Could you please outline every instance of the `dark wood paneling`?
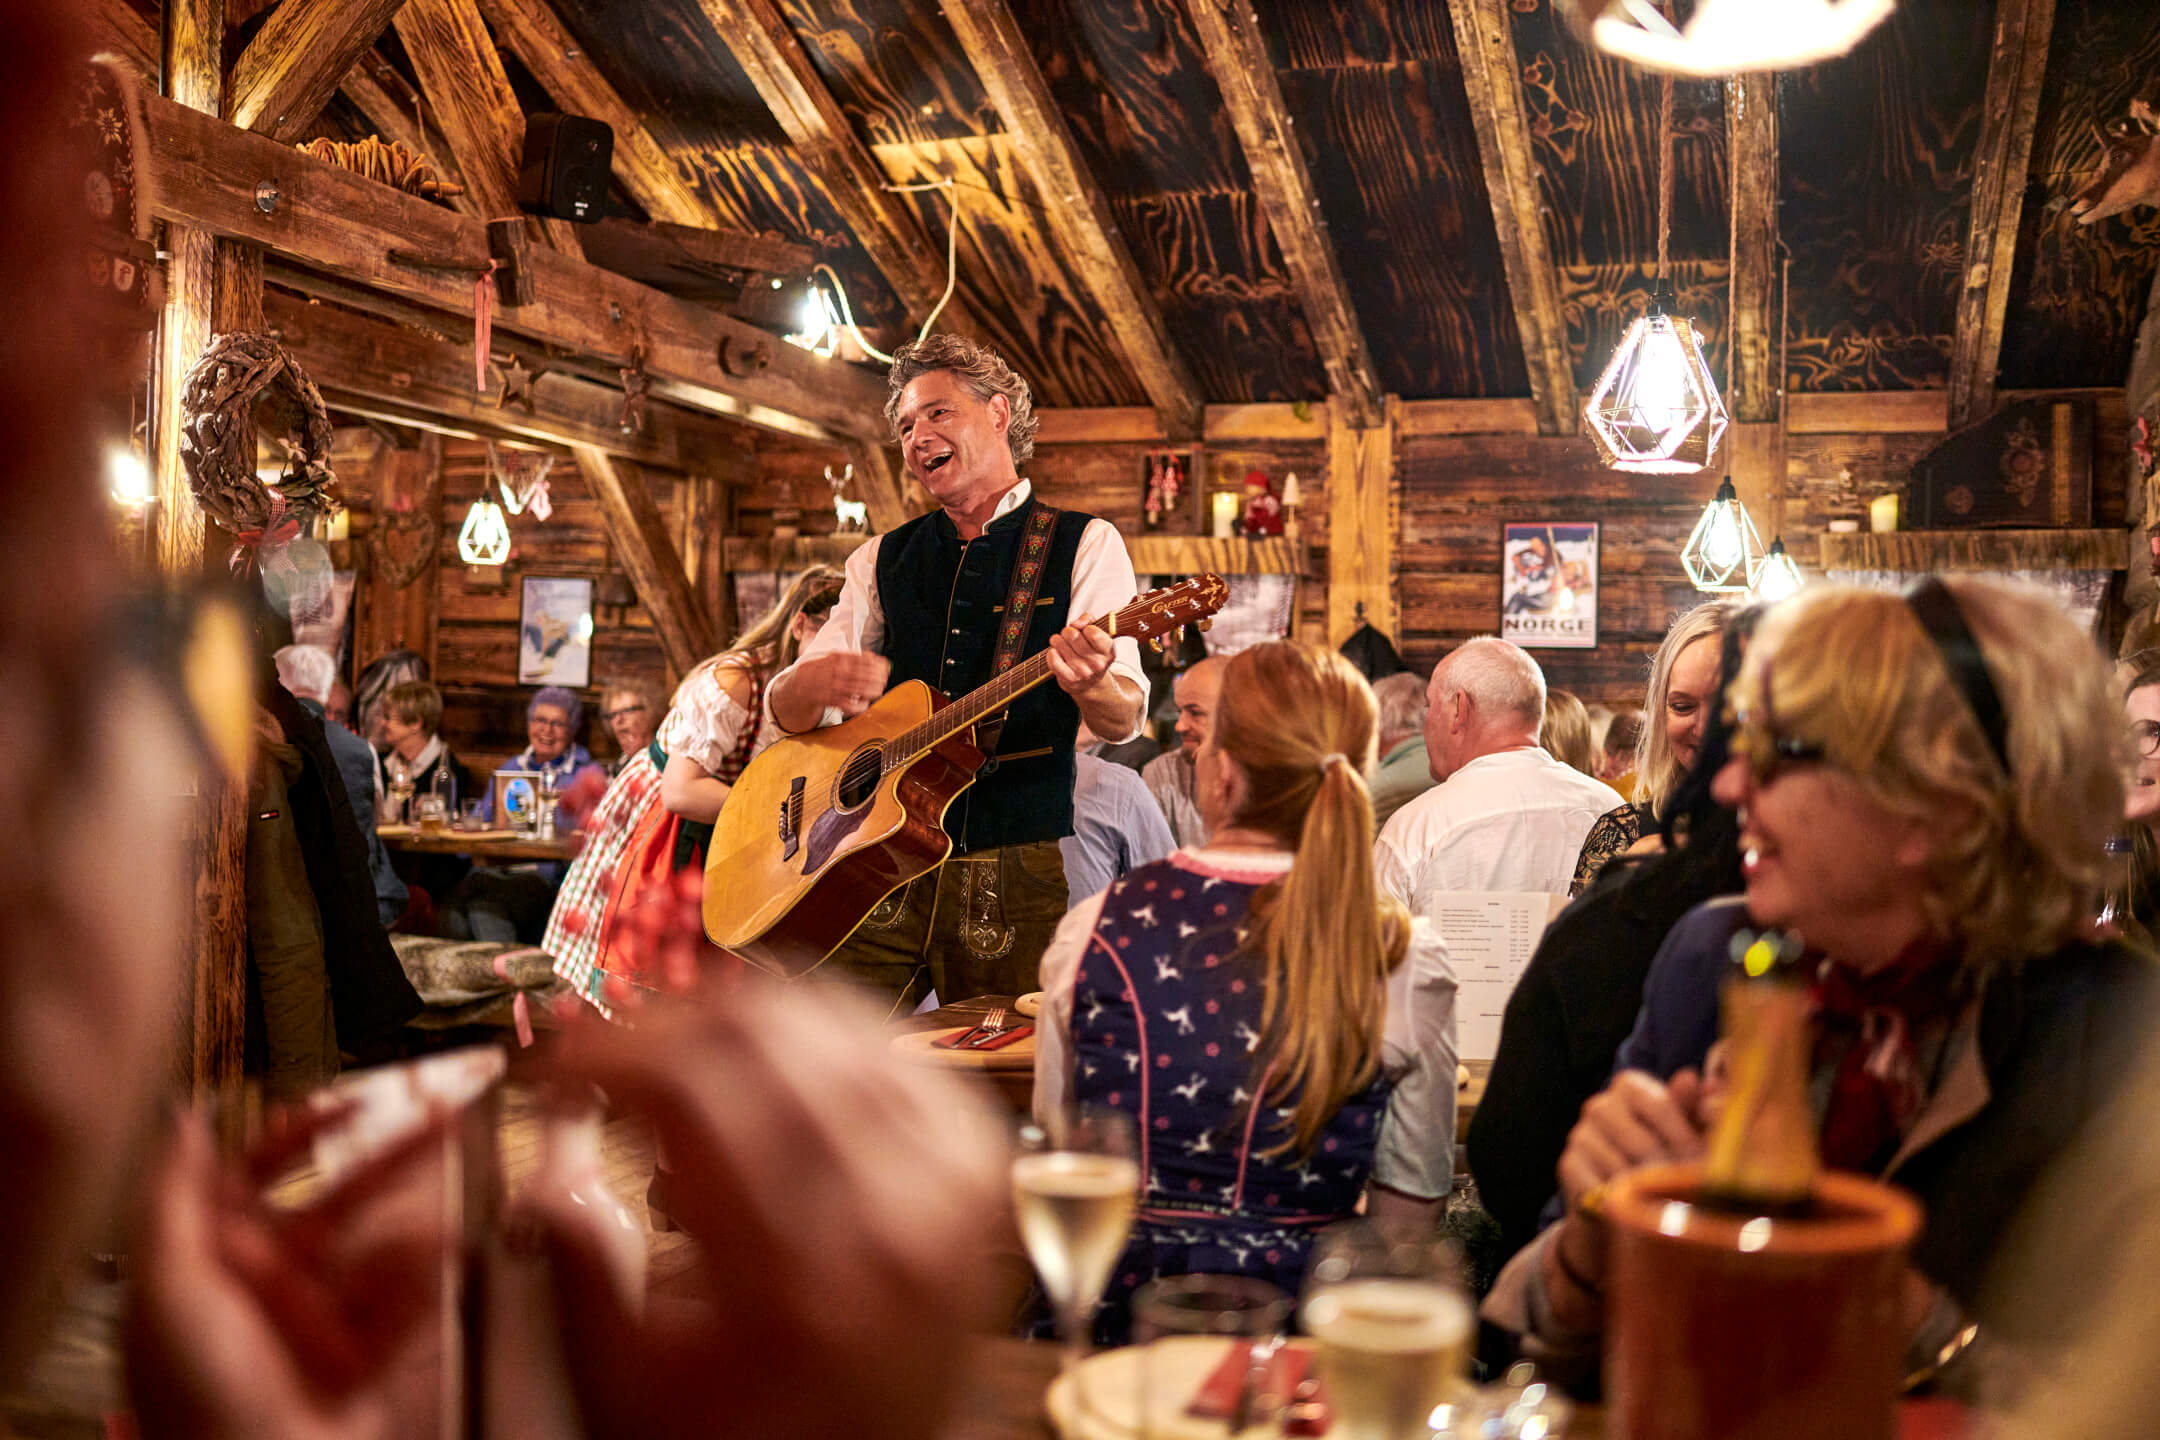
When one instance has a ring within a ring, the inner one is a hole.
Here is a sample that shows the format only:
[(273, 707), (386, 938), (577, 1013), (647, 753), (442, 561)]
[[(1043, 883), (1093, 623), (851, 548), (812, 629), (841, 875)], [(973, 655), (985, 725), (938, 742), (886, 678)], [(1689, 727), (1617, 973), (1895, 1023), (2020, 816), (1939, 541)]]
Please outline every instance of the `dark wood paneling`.
[(1787, 74), (1782, 82), (1782, 232), (1794, 254), (1787, 385), (1795, 390), (1938, 388), (1946, 380), (1970, 205), (1970, 190), (1992, 34), (1992, 7), (1965, 0), (1907, 0), (1878, 31), (1845, 58)]
[(2017, 272), (2004, 332), (2000, 379), (2002, 388), (2120, 384), (2128, 373), (2135, 339), (2160, 254), (2160, 211), (2142, 208), (2079, 227), (2063, 203), (2098, 167), (2101, 147), (2090, 126), (2127, 114), (2129, 101), (2160, 75), (2160, 14), (2138, 0), (2058, 0), (2049, 63), (2031, 157), (2029, 192), (2022, 215)]
[(780, 9), (826, 84), (863, 139), (872, 145), (979, 136), (998, 131), (997, 117), (934, 0), (779, 0)]

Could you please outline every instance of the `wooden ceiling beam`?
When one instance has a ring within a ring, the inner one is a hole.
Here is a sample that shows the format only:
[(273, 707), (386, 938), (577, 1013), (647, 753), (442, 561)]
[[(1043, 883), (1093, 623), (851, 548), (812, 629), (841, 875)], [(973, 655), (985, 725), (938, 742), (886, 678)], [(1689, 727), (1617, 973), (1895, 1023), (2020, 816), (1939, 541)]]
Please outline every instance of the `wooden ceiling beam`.
[(405, 0), (283, 0), (233, 64), (226, 86), (225, 115), (236, 126), (288, 142), (303, 138), (346, 75), (381, 35)]
[(1573, 436), (1581, 426), (1556, 270), (1546, 234), (1530, 133), (1521, 93), (1521, 69), (1514, 42), (1508, 0), (1449, 0), (1449, 7), (1497, 233), (1541, 433)]
[(710, 617), (699, 603), (641, 466), (594, 447), (580, 446), (573, 449), (579, 471), (599, 502), (610, 545), (623, 563), (658, 634), (672, 674), (680, 678), (719, 648)]
[[(401, 76), (378, 54), (370, 53), (350, 70), (341, 83), (340, 92), (382, 140), (403, 145), (408, 150), (427, 159), (442, 177), (463, 186), (463, 177), (455, 156), (442, 146), (432, 143), (413, 115), (386, 86), (392, 82), (405, 86)], [(450, 207), (462, 214), (480, 217), (478, 202), (470, 189), (449, 198)]]
[(614, 131), (613, 172), (624, 188), (652, 218), (685, 226), (712, 228), (726, 226), (732, 219), (667, 151), (599, 69), (592, 55), (578, 44), (546, 0), (479, 0), (479, 11), (495, 31), (499, 42), (516, 56), (562, 111), (604, 120)]
[(1255, 190), (1284, 260), (1328, 379), (1329, 393), (1347, 405), (1352, 424), (1363, 428), (1383, 423), (1383, 390), (1330, 237), (1303, 151), (1296, 139), (1266, 43), (1249, 0), (1192, 0), (1190, 7), (1208, 67), (1223, 96), (1254, 181)]
[(1782, 378), (1778, 373), (1779, 283), (1779, 122), (1776, 75), (1753, 74), (1735, 77), (1726, 83), (1730, 146), (1731, 267), (1730, 274), (1731, 342), (1735, 348), (1732, 393), (1727, 397), (1733, 420), (1740, 423), (1772, 422), (1779, 418)]
[[(856, 238), (898, 296), (912, 323), (918, 325), (936, 308), (946, 289), (948, 270), (946, 245), (933, 240), (899, 196), (886, 188), (888, 176), (857, 135), (773, 0), (698, 0), (708, 20), (760, 94), (807, 167), (817, 177)], [(959, 330), (971, 328), (957, 294), (940, 314), (941, 328)]]
[(1199, 435), (1205, 402), (1196, 379), (1171, 340), (1158, 303), (1118, 229), (1107, 198), (1090, 171), (1006, 0), (945, 0), (942, 9), (1046, 204), (1045, 222), (1076, 263), (1083, 286), (1105, 316), (1132, 370), (1172, 436), (1187, 439)]
[[(392, 21), (480, 216), (491, 219), (519, 216), (515, 181), (522, 154), (525, 118), (474, 0), (407, 0)], [(536, 240), (563, 254), (581, 256), (573, 224), (567, 221), (530, 217), (527, 228)]]
[[(163, 219), (256, 243), (285, 260), (468, 320), (473, 312), (473, 272), (440, 266), (484, 266), (490, 250), (484, 224), (152, 95), (145, 102), (157, 212)], [(539, 247), (529, 254), (538, 298), (530, 305), (500, 307), (495, 326), (611, 367), (626, 365), (641, 346), (655, 395), (681, 398), (694, 408), (812, 439), (852, 435), (883, 443), (884, 382), (869, 371), (818, 357), (733, 319), (673, 298), (572, 257)], [(262, 179), (276, 184), (281, 200), (267, 215), (254, 202)]]
[(112, 53), (129, 62), (146, 77), (155, 82), (160, 74), (160, 43), (156, 24), (125, 0), (93, 0), (83, 11), (87, 32), (95, 51)]
[(2051, 37), (2055, 0), (1997, 0), (1993, 46), (1988, 74), (1965, 255), (1964, 285), (1960, 294), (1948, 379), (1950, 429), (1956, 430), (1986, 418), (1995, 409), (1997, 375), (2032, 146)]

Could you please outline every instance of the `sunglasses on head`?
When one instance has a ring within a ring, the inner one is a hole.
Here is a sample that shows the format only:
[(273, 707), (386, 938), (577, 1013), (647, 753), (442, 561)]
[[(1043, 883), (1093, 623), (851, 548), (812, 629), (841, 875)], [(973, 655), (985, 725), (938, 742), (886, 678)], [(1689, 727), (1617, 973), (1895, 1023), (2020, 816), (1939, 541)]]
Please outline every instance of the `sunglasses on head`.
[(1735, 705), (1727, 707), (1731, 730), (1728, 749), (1735, 756), (1746, 760), (1756, 786), (1766, 786), (1788, 767), (1823, 763), (1827, 758), (1828, 746), (1780, 732), (1770, 699), (1771, 689), (1770, 663), (1765, 659), (1761, 681), (1762, 704), (1758, 713)]

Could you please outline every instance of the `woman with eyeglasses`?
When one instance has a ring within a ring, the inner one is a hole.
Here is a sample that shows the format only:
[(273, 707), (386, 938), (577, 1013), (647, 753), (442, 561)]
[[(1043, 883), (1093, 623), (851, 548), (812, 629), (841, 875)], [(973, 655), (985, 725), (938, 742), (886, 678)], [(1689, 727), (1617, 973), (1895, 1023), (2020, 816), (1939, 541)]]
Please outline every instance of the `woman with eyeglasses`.
[(602, 692), (601, 719), (618, 747), (618, 757), (608, 768), (611, 776), (619, 775), (632, 757), (650, 744), (664, 713), (659, 695), (651, 681), (642, 676), (615, 681)]
[(1739, 816), (1744, 898), (1701, 905), (1677, 926), (1653, 965), (1640, 1015), (1606, 1090), (1586, 1103), (1557, 1169), (1568, 1213), (1510, 1262), (1487, 1301), (1487, 1316), (1548, 1357), (1593, 1364), (1602, 1321), (1606, 1252), (1583, 1202), (1612, 1177), (1642, 1164), (1698, 1158), (1721, 1084), (1701, 1078), (1716, 1032), (1718, 986), (1734, 935), (1746, 927), (1797, 936), (1815, 967), (1813, 1085), (1820, 1148), (1827, 1166), (1880, 1176), (1918, 1195), (1927, 1217), (1910, 1257), (1905, 1314), (1914, 1355), (1934, 1360), (1980, 1335), (2021, 1340), (2013, 1298), (1982, 1285), (2021, 1202), (2114, 1094), (2159, 1015), (2151, 961), (2116, 941), (2091, 938), (2107, 836), (2121, 821), (2120, 745), (2101, 657), (2052, 596), (2007, 582), (1963, 576), (1922, 582), (1904, 597), (1826, 584), (1803, 591), (1764, 618), (1728, 697), (1736, 733), (1714, 790)]

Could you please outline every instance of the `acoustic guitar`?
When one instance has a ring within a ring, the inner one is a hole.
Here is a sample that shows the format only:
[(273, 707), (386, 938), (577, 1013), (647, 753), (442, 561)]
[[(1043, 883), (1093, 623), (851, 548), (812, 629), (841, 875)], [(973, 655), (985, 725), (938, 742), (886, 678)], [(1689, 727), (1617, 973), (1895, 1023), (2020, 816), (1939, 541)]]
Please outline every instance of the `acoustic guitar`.
[[(986, 757), (972, 741), (974, 728), (1050, 677), (1047, 649), (1017, 664), (954, 702), (921, 681), (902, 683), (850, 721), (777, 741), (743, 770), (717, 819), (707, 858), (703, 903), (704, 929), (715, 944), (788, 979), (810, 971), (841, 945), (886, 896), (945, 861), (952, 847), (942, 821), (952, 801), (973, 783)], [(1214, 615), (1228, 594), (1222, 577), (1208, 573), (1140, 596), (1115, 614), (1091, 622), (1111, 634), (1151, 640)]]

